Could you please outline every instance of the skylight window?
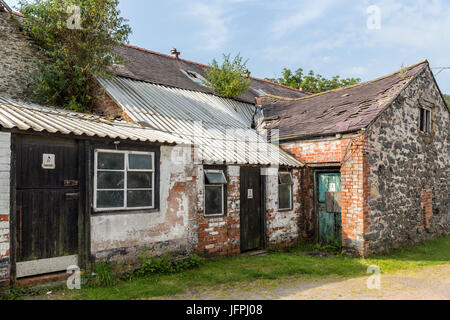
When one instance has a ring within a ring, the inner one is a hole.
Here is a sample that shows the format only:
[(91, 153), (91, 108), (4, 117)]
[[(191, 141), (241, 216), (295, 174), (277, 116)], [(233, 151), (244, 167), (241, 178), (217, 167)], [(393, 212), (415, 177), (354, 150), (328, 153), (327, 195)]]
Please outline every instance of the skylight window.
[(192, 71), (186, 70), (181, 69), (182, 72), (192, 81), (200, 85), (205, 86), (204, 81), (206, 81), (206, 79), (201, 75), (196, 72)]
[(252, 87), (251, 89), (257, 94), (260, 96), (262, 96), (266, 95), (266, 92), (263, 90), (259, 88), (256, 88)]

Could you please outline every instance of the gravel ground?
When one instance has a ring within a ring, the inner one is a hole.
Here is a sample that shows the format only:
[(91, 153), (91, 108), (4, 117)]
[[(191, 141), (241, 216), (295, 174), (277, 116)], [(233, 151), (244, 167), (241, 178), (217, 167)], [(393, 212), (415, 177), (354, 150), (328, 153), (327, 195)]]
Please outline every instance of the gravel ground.
[(250, 284), (240, 284), (221, 286), (211, 289), (200, 289), (181, 295), (166, 297), (162, 299), (185, 300), (211, 300), (215, 299), (222, 300), (281, 300), (450, 300), (450, 265), (423, 268), (412, 271), (404, 271), (381, 275), (381, 288), (369, 290), (367, 286), (368, 277), (354, 278), (345, 278), (309, 279), (304, 277), (281, 280), (257, 281)]

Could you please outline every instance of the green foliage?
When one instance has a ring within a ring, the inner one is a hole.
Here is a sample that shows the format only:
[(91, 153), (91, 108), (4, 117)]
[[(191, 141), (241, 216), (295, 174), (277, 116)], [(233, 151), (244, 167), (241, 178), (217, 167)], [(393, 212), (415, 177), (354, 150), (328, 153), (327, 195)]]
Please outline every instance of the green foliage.
[[(113, 49), (127, 40), (131, 30), (124, 19), (120, 17), (120, 12), (117, 8), (119, 0), (35, 0), (32, 4), (22, 0), (19, 4), (20, 10), (26, 18), (22, 21), (22, 26), (38, 44), (49, 61), (38, 61), (38, 72), (33, 76), (31, 88), (40, 103), (64, 107), (69, 109), (81, 111), (88, 110), (95, 104), (95, 78), (108, 76), (108, 68), (121, 61), (121, 57), (116, 54)], [(68, 10), (72, 6), (80, 7), (81, 29), (73, 29), (74, 13)]]
[(352, 277), (367, 276), (367, 268), (371, 265), (378, 265), (384, 273), (402, 270), (412, 270), (428, 266), (448, 265), (450, 260), (450, 237), (445, 237), (418, 246), (396, 251), (388, 255), (379, 256), (368, 259), (340, 255), (336, 257), (312, 256), (304, 253), (311, 251), (311, 246), (300, 247), (291, 253), (274, 252), (269, 255), (208, 260), (203, 267), (174, 274), (151, 275), (144, 277), (137, 277), (129, 281), (120, 282), (116, 287), (94, 287), (68, 293), (64, 298), (70, 294), (72, 299), (145, 299), (167, 295), (171, 295), (204, 288), (210, 289), (217, 285), (235, 286), (239, 288), (241, 283), (250, 283), (258, 280), (289, 279), (293, 276), (299, 278), (303, 277), (323, 279), (325, 277)]
[(444, 97), (448, 107), (450, 108), (450, 95), (444, 94)]
[(246, 65), (247, 61), (243, 62), (243, 58), (239, 54), (231, 61), (230, 55), (223, 54), (223, 62), (221, 66), (219, 66), (218, 62), (214, 59), (210, 66), (212, 67), (205, 71), (206, 80), (204, 84), (213, 88), (216, 93), (224, 97), (229, 98), (236, 97), (245, 92), (250, 88), (251, 80), (246, 77)]
[(117, 276), (113, 274), (112, 270), (115, 264), (102, 262), (97, 264), (94, 266), (95, 278), (93, 281), (94, 285), (106, 287), (115, 285), (118, 281)]
[(175, 259), (168, 255), (161, 257), (156, 257), (152, 255), (142, 254), (138, 256), (141, 260), (141, 264), (136, 271), (137, 275), (142, 276), (154, 274), (169, 274), (178, 273), (182, 271), (192, 269), (200, 266), (205, 263), (205, 259), (194, 254), (189, 255), (187, 258)]
[(334, 89), (348, 86), (360, 83), (361, 79), (357, 78), (345, 78), (341, 79), (340, 76), (335, 76), (330, 79), (327, 79), (320, 74), (316, 74), (311, 70), (308, 74), (304, 74), (304, 70), (300, 68), (293, 72), (289, 69), (284, 68), (283, 70), (282, 77), (275, 79), (271, 79), (267, 78), (267, 80), (297, 89), (302, 88), (304, 91), (312, 93), (318, 93)]
[(322, 244), (318, 243), (314, 246), (314, 250), (322, 252), (325, 252), (336, 255), (340, 255), (343, 254), (343, 250), (341, 242), (336, 240), (329, 239), (329, 242), (325, 244)]

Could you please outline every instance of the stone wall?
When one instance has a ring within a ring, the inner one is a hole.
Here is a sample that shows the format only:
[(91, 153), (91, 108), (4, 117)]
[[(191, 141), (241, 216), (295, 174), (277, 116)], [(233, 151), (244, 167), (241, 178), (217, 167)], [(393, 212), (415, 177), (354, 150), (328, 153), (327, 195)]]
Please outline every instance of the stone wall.
[(30, 78), (32, 74), (36, 69), (36, 60), (44, 60), (39, 48), (34, 44), (33, 40), (20, 29), (20, 25), (17, 20), (21, 18), (6, 12), (0, 12), (0, 96), (8, 97), (19, 100), (33, 101), (33, 96), (29, 89)]
[(10, 183), (11, 142), (11, 137), (10, 133), (4, 133), (0, 132), (0, 283), (9, 280), (10, 260)]
[[(380, 117), (368, 130), (368, 160), (370, 167), (368, 182), (370, 186), (369, 211), (370, 228), (365, 236), (368, 253), (378, 253), (416, 243), (443, 235), (448, 235), (450, 231), (450, 155), (450, 115), (432, 78), (431, 72), (427, 69), (424, 73), (414, 80), (395, 102)], [(432, 134), (421, 133), (419, 129), (419, 104), (432, 108)]]

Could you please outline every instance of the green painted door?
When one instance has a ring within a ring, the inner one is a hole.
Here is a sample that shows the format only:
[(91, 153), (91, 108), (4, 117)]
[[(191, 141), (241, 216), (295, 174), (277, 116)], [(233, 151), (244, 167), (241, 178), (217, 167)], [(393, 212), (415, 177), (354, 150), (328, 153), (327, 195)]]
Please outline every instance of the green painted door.
[(319, 242), (326, 244), (326, 243), (341, 242), (342, 237), (341, 213), (339, 208), (332, 211), (340, 211), (338, 212), (328, 212), (326, 203), (327, 193), (341, 193), (341, 177), (340, 173), (322, 173), (318, 175), (318, 206), (319, 212), (318, 216), (319, 222)]

